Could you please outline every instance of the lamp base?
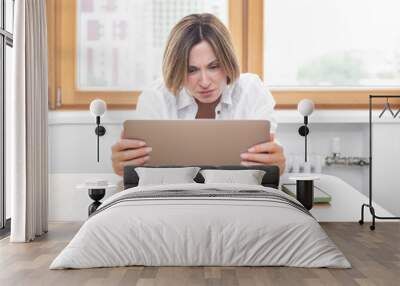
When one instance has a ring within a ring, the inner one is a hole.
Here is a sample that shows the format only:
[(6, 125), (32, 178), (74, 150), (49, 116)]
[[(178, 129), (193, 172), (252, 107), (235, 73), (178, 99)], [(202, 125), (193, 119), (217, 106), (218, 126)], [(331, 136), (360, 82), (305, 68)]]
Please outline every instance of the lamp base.
[(308, 210), (312, 209), (313, 206), (314, 192), (313, 180), (297, 180), (296, 183), (296, 197), (298, 201), (302, 203), (304, 207)]
[(100, 200), (105, 196), (105, 193), (106, 189), (88, 189), (88, 193), (90, 198), (94, 201), (88, 208), (88, 213), (89, 217), (93, 212), (97, 211), (96, 210), (101, 204)]

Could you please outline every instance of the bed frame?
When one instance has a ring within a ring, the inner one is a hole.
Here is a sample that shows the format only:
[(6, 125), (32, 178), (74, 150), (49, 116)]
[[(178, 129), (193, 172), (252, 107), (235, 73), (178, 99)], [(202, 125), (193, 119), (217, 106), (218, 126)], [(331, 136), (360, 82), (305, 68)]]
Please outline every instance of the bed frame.
[[(259, 165), (261, 166), (197, 166), (203, 169), (209, 169), (232, 170), (239, 170), (254, 169), (267, 171), (262, 180), (262, 185), (267, 187), (271, 187), (277, 189), (278, 189), (280, 176), (279, 173), (279, 166)], [(124, 182), (124, 189), (135, 187), (138, 185), (139, 179), (138, 175), (135, 170), (136, 166), (126, 166), (124, 169), (123, 184)], [(200, 173), (196, 176), (194, 180), (198, 183), (204, 183), (204, 179)], [(145, 166), (150, 168), (159, 167), (168, 168), (175, 167), (181, 167), (179, 166)]]

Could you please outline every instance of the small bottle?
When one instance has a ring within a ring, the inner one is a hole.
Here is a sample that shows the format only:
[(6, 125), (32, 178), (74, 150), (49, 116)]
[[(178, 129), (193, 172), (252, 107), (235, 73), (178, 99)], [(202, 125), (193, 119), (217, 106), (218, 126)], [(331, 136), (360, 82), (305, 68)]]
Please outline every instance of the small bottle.
[(293, 154), (289, 154), (286, 159), (286, 165), (285, 172), (287, 173), (291, 173), (293, 168)]
[(304, 162), (303, 165), (303, 173), (311, 173), (311, 165), (310, 161), (306, 161), (308, 162)]
[(293, 157), (292, 168), (292, 172), (295, 173), (299, 173), (300, 171), (300, 163), (301, 157), (298, 155), (294, 155)]
[(341, 142), (340, 137), (334, 137), (333, 139), (332, 137), (331, 145), (331, 149), (332, 153), (338, 155), (340, 154), (340, 150), (341, 144), (340, 144)]
[(322, 173), (322, 156), (320, 154), (316, 154), (314, 158), (315, 158), (314, 161), (314, 173), (318, 173), (318, 174)]

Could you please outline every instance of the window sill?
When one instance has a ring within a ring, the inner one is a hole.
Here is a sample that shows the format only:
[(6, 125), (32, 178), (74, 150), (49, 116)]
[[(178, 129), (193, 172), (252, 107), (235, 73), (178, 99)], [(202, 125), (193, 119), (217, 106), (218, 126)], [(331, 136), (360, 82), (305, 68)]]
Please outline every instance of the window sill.
[[(315, 110), (309, 119), (310, 124), (315, 123), (368, 123), (369, 119), (369, 114), (368, 110), (357, 110)], [(48, 116), (48, 122), (49, 126), (58, 125), (80, 125), (95, 124), (95, 118), (91, 115), (89, 111), (49, 111)], [(123, 111), (107, 111), (106, 113), (101, 119), (102, 124), (113, 125), (121, 125), (124, 120), (129, 119), (134, 119), (135, 115), (135, 111), (129, 111), (125, 110)], [(290, 110), (277, 110), (276, 117), (279, 124), (300, 124), (303, 120), (302, 116), (296, 110), (292, 109)], [(399, 123), (400, 121), (387, 116), (374, 123)], [(378, 116), (381, 110), (374, 110), (373, 113), (374, 119)]]

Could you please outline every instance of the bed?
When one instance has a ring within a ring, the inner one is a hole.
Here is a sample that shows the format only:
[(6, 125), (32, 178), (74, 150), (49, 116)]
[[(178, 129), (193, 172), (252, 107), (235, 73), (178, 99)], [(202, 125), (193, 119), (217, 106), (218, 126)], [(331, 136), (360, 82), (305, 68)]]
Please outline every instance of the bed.
[(221, 167), (209, 166), (200, 166), (198, 170), (242, 170), (261, 170), (265, 173), (260, 180), (261, 184), (223, 183), (204, 181), (204, 176), (199, 171), (192, 183), (179, 183), (140, 185), (136, 166), (127, 166), (124, 171), (124, 190), (106, 199), (84, 224), (71, 241), (50, 265), (50, 269), (112, 267), (136, 265), (153, 266), (276, 266), (350, 268), (350, 264), (343, 254), (330, 239), (314, 218), (298, 201), (278, 190), (279, 180), (279, 169), (274, 166), (225, 166)]

